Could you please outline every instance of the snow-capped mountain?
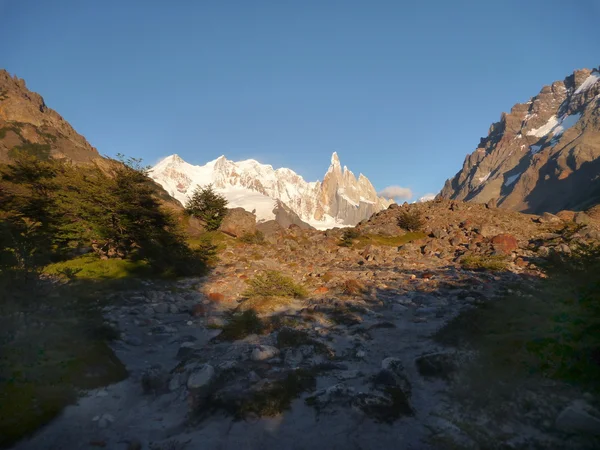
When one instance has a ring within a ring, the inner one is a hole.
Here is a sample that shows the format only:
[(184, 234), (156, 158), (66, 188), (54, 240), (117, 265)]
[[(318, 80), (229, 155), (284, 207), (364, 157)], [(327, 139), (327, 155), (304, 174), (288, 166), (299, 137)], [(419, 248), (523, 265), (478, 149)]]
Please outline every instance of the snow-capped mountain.
[(172, 155), (160, 161), (151, 171), (150, 176), (157, 182), (172, 196), (184, 204), (196, 187), (212, 184), (216, 191), (222, 194), (227, 198), (230, 207), (240, 207), (255, 213), (258, 221), (275, 220), (280, 201), (303, 221), (319, 229), (355, 224), (390, 205), (393, 201), (378, 197), (374, 188), (368, 179), (361, 173), (357, 179), (354, 174), (345, 167), (342, 169), (337, 153), (333, 153), (330, 166), (322, 181), (307, 182), (299, 175), (287, 168), (274, 169), (271, 165), (262, 164), (252, 159), (236, 162), (229, 160), (223, 156), (202, 166), (197, 166), (187, 163), (177, 155)]
[(492, 124), (487, 137), (482, 139), (474, 152), (466, 157), (462, 169), (451, 179), (447, 181), (440, 195), (447, 198), (485, 203), (494, 198), (500, 207), (529, 213), (556, 212), (565, 209), (585, 209), (600, 202), (600, 69), (577, 70), (563, 81), (557, 81), (548, 86), (543, 87), (539, 94), (522, 104), (516, 104), (509, 113), (502, 113), (500, 122)]

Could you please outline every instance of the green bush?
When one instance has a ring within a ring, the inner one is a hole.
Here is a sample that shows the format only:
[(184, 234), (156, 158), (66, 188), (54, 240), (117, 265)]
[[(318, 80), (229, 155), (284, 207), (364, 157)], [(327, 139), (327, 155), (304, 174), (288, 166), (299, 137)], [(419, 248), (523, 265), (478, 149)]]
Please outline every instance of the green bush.
[(206, 223), (207, 230), (212, 231), (217, 230), (222, 222), (227, 212), (227, 201), (225, 197), (215, 192), (211, 184), (204, 187), (197, 186), (188, 200), (185, 205), (185, 209), (186, 213), (202, 220)]
[(403, 229), (408, 231), (413, 232), (421, 231), (425, 223), (424, 219), (422, 217), (420, 212), (416, 210), (410, 211), (402, 211), (397, 219), (397, 223), (399, 227)]
[(306, 289), (302, 286), (294, 282), (294, 280), (284, 275), (277, 271), (267, 271), (247, 281), (249, 285), (243, 295), (247, 297), (294, 297), (299, 298), (308, 296)]
[(361, 235), (359, 231), (354, 228), (348, 228), (346, 229), (345, 229), (342, 235), (341, 241), (338, 245), (345, 247), (351, 247), (353, 243), (354, 240), (358, 239)]
[[(141, 167), (138, 160), (115, 162), (109, 175), (98, 167), (79, 168), (54, 160), (45, 160), (20, 151), (10, 165), (0, 165), (0, 278), (32, 278), (46, 265), (71, 259), (75, 248), (92, 247), (97, 254), (110, 259), (128, 260), (136, 264), (147, 264), (156, 273), (169, 276), (203, 273), (206, 266), (205, 248), (194, 250), (189, 247), (175, 217), (162, 207), (155, 195), (155, 187), (147, 175), (147, 169)], [(76, 274), (70, 272), (63, 275), (71, 276)]]
[(240, 313), (235, 313), (230, 316), (228, 322), (222, 327), (222, 331), (218, 338), (220, 340), (226, 340), (230, 341), (242, 339), (246, 336), (252, 334), (260, 334), (264, 331), (265, 326), (254, 310), (249, 309)]
[(253, 244), (260, 245), (265, 243), (265, 238), (263, 233), (259, 230), (258, 230), (253, 233), (246, 233), (239, 238), (240, 241), (249, 244)]

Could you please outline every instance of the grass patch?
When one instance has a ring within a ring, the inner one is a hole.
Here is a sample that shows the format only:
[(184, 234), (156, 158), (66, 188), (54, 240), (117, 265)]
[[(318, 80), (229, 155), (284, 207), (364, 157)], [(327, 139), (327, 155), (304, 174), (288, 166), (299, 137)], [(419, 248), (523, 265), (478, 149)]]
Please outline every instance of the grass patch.
[(13, 158), (17, 158), (19, 154), (23, 153), (24, 154), (35, 157), (41, 160), (47, 160), (50, 158), (50, 154), (51, 146), (48, 144), (40, 144), (36, 143), (26, 142), (19, 146), (13, 147), (8, 153), (9, 157)]
[(364, 412), (368, 416), (377, 422), (391, 424), (402, 417), (415, 415), (410, 403), (409, 398), (405, 392), (400, 387), (386, 386), (383, 391), (383, 397), (374, 397), (366, 393), (359, 393), (353, 400), (353, 404)]
[(288, 297), (299, 298), (306, 297), (308, 294), (305, 288), (297, 283), (291, 278), (284, 275), (277, 271), (267, 271), (247, 281), (248, 286), (243, 295), (246, 297)]
[(240, 241), (247, 244), (260, 245), (264, 244), (265, 242), (265, 238), (263, 233), (259, 230), (258, 230), (253, 233), (246, 233), (239, 238)]
[(266, 389), (256, 392), (249, 398), (242, 401), (234, 414), (237, 418), (243, 418), (249, 415), (255, 415), (261, 417), (275, 416), (290, 408), (292, 401), (297, 398), (305, 391), (313, 391), (316, 387), (316, 379), (313, 372), (305, 369), (297, 369), (297, 370), (289, 372), (282, 378), (271, 383)]
[(533, 286), (523, 284), (519, 289), (520, 295), (514, 294), (463, 312), (435, 334), (435, 339), (442, 344), (457, 346), (469, 346), (480, 353), (479, 372), (496, 379), (503, 373), (524, 377), (534, 375), (566, 382), (600, 394), (600, 279), (600, 246), (584, 246), (569, 255), (562, 255), (559, 263), (548, 261), (546, 266), (548, 278), (541, 280)]
[(293, 300), (293, 297), (251, 297), (246, 299), (240, 304), (239, 308), (241, 311), (252, 310), (259, 314), (266, 314), (276, 312), (290, 305)]
[(220, 340), (225, 340), (230, 341), (242, 339), (251, 334), (260, 334), (265, 330), (265, 325), (254, 310), (247, 310), (240, 313), (235, 313), (231, 314), (227, 323), (222, 328), (222, 332), (217, 338)]
[(344, 294), (349, 295), (359, 295), (364, 294), (367, 290), (365, 285), (361, 282), (355, 279), (349, 279), (344, 282), (342, 289)]
[(26, 298), (36, 298), (27, 308), (14, 288), (0, 305), (0, 423), (0, 447), (5, 447), (28, 435), (54, 418), (65, 406), (76, 402), (79, 389), (91, 389), (120, 381), (127, 376), (127, 371), (106, 343), (117, 337), (116, 331), (104, 323), (100, 311), (92, 305), (105, 298), (105, 291), (88, 286), (77, 286), (65, 285), (48, 291), (46, 286), (20, 292)]
[(288, 348), (295, 348), (304, 345), (314, 346), (313, 347), (316, 353), (333, 356), (333, 354), (329, 348), (324, 344), (314, 339), (306, 332), (302, 330), (298, 330), (288, 327), (284, 327), (279, 330), (277, 337), (277, 347), (281, 349)]
[(46, 139), (47, 143), (48, 142), (56, 143), (57, 139), (58, 138), (54, 135), (53, 134), (41, 131), (39, 128), (36, 128), (37, 134)]
[(49, 275), (53, 275), (62, 276), (70, 279), (97, 280), (107, 280), (122, 279), (134, 276), (146, 275), (150, 273), (150, 269), (147, 263), (143, 261), (134, 261), (118, 259), (110, 259), (102, 260), (95, 255), (91, 254), (66, 261), (51, 264), (45, 267), (43, 272)]
[(508, 267), (508, 262), (507, 258), (501, 255), (467, 255), (462, 258), (460, 262), (462, 267), (467, 270), (484, 271), (505, 271)]
[(427, 234), (420, 232), (408, 232), (404, 234), (396, 236), (391, 236), (372, 234), (361, 235), (358, 239), (356, 246), (358, 248), (363, 248), (369, 245), (375, 245), (397, 247), (413, 241), (425, 238)]

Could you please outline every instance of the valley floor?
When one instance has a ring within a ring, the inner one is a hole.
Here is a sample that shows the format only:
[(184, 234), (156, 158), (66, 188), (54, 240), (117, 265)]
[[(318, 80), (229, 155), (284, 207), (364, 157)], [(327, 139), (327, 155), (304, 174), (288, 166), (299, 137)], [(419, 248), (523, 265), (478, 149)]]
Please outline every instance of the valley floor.
[[(508, 295), (531, 296), (520, 288), (524, 283), (535, 288), (540, 273), (512, 264), (510, 272), (469, 271), (445, 258), (405, 248), (399, 260), (397, 247), (371, 245), (346, 248), (337, 246), (339, 239), (325, 233), (294, 230), (262, 245), (233, 243), (220, 254), (220, 262), (208, 278), (190, 278), (170, 283), (149, 281), (144, 288), (117, 293), (103, 314), (120, 332), (120, 338), (111, 344), (130, 374), (124, 381), (88, 392), (38, 433), (14, 446), (14, 450), (87, 449), (91, 448), (172, 450), (189, 449), (399, 449), (594, 448), (600, 442), (594, 435), (593, 396), (556, 381), (511, 383), (509, 397), (496, 393), (495, 374), (486, 373), (477, 381), (465, 374), (473, 359), (471, 348), (440, 339), (438, 331), (460, 314), (482, 304), (500, 301)], [(307, 298), (287, 297), (249, 300), (243, 295), (248, 280), (265, 270), (279, 270), (309, 289)], [(587, 417), (592, 434), (581, 434), (580, 430)], [(488, 403), (476, 409), (477, 400)]]

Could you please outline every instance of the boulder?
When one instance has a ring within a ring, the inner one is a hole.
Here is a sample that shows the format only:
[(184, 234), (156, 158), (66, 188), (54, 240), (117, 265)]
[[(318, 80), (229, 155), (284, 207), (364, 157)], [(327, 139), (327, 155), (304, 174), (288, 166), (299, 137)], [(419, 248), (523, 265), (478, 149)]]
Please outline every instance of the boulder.
[(564, 409), (559, 415), (556, 420), (556, 428), (567, 433), (582, 433), (600, 436), (600, 414), (583, 401), (576, 401)]
[(278, 355), (280, 351), (276, 347), (265, 345), (260, 345), (253, 349), (251, 356), (252, 361), (262, 361), (270, 359)]
[(220, 226), (219, 230), (227, 234), (235, 237), (239, 237), (245, 234), (252, 234), (256, 232), (256, 216), (242, 208), (232, 208), (234, 209), (229, 209)]
[(583, 212), (580, 212), (576, 213), (573, 220), (576, 224), (585, 225), (589, 224), (591, 222), (591, 218), (585, 213)]
[(573, 211), (565, 210), (563, 210), (556, 213), (557, 218), (558, 217), (564, 221), (573, 221), (576, 213)]
[(493, 246), (495, 251), (505, 254), (509, 254), (514, 250), (518, 249), (518, 242), (516, 238), (512, 235), (504, 233), (495, 236), (490, 240)]
[(213, 367), (209, 364), (202, 364), (201, 366), (193, 370), (189, 377), (187, 381), (187, 386), (190, 390), (195, 392), (202, 391), (206, 390), (213, 380), (215, 375), (215, 371)]

